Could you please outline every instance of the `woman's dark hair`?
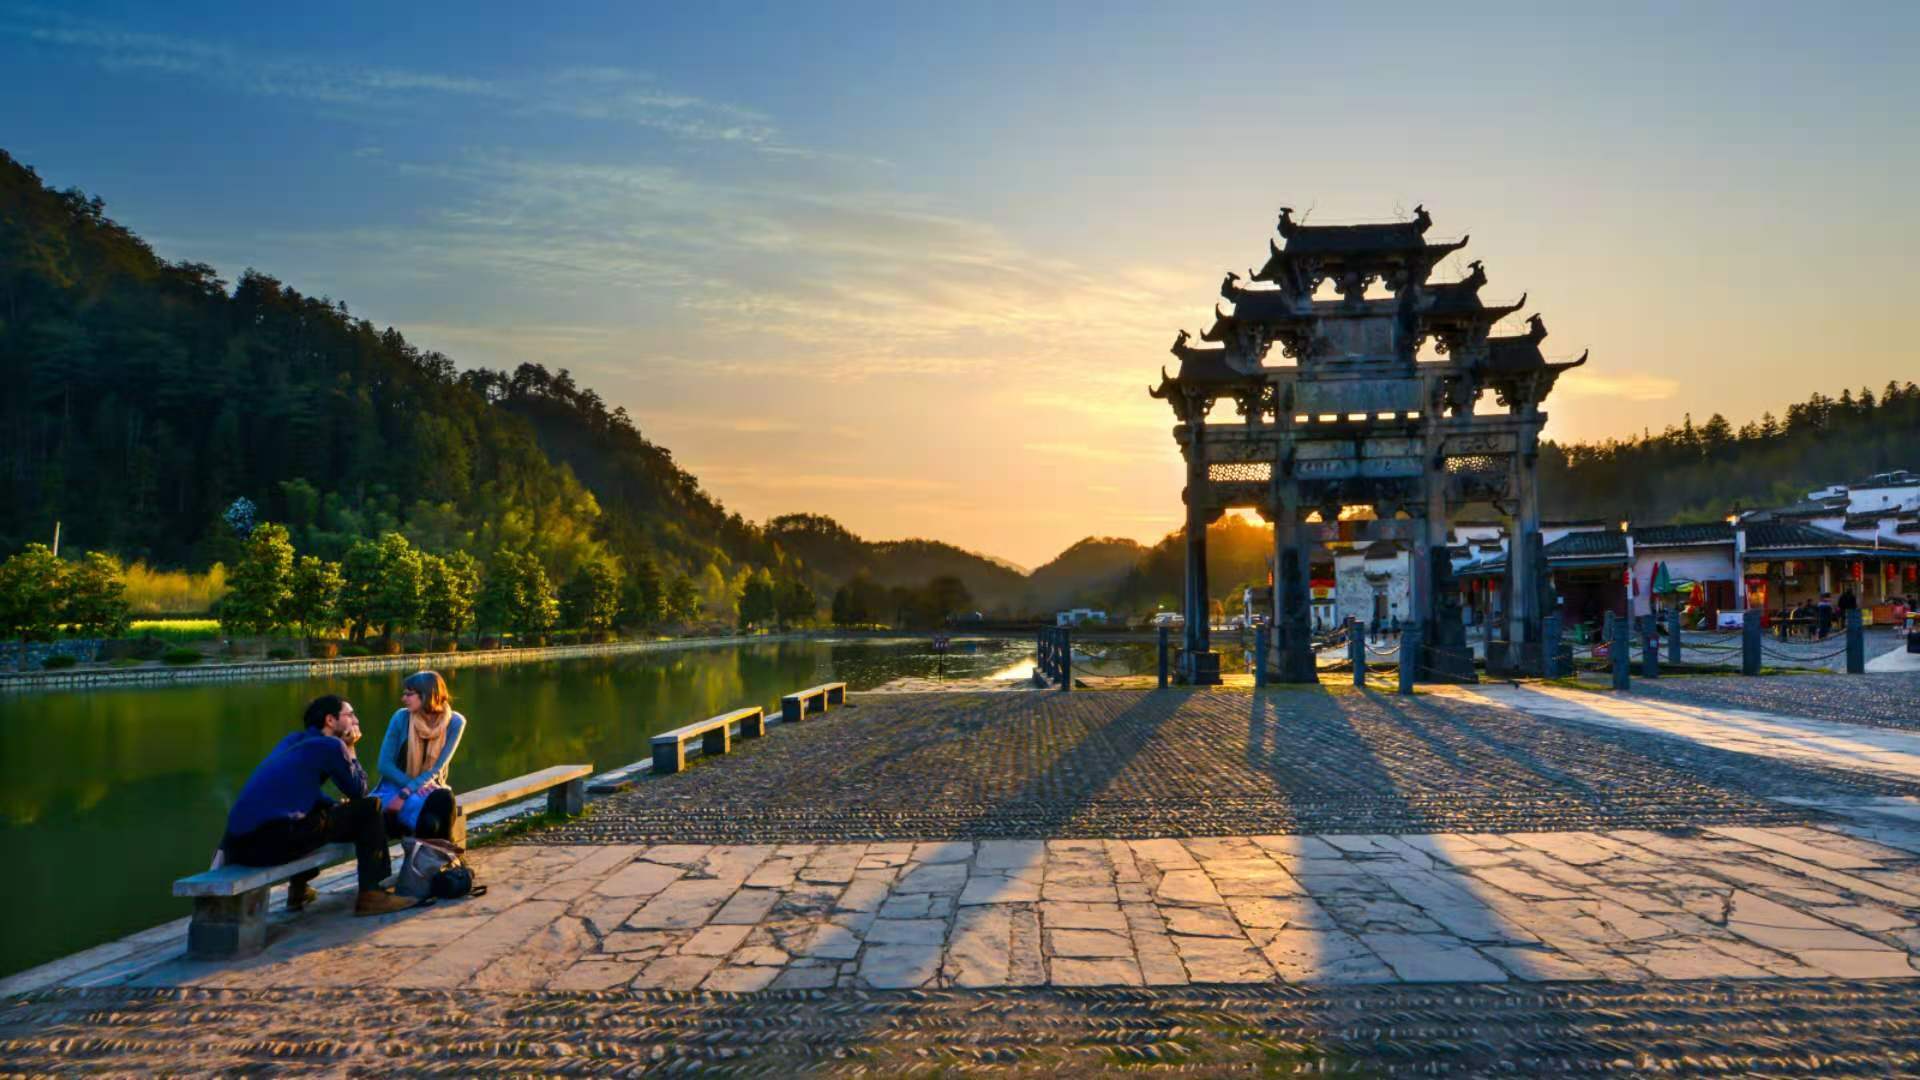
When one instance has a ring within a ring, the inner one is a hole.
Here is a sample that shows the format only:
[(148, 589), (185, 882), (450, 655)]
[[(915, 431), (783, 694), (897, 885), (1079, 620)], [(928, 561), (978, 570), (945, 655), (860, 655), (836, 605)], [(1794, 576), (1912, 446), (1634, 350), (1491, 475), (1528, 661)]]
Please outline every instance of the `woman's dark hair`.
[(306, 708), (304, 716), (305, 727), (312, 730), (317, 730), (323, 727), (328, 716), (338, 716), (345, 703), (343, 698), (333, 693), (315, 698)]

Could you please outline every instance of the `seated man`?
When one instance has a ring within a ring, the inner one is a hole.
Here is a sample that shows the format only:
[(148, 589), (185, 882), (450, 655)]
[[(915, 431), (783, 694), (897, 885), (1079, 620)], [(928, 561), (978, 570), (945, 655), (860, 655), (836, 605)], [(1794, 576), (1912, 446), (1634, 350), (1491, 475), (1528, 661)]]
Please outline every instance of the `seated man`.
[[(325, 695), (308, 704), (303, 728), (280, 741), (247, 781), (229, 815), (222, 847), (227, 862), (268, 867), (303, 856), (330, 842), (352, 841), (357, 849), (359, 890), (355, 915), (383, 914), (412, 906), (414, 902), (381, 889), (381, 882), (391, 874), (388, 839), (378, 800), (370, 796), (367, 777), (352, 749), (362, 735), (352, 705), (336, 695)], [(317, 896), (310, 885), (318, 870), (310, 870), (291, 878), (288, 887), (288, 909), (300, 910)], [(336, 802), (324, 797), (321, 786), (330, 779), (346, 799)]]

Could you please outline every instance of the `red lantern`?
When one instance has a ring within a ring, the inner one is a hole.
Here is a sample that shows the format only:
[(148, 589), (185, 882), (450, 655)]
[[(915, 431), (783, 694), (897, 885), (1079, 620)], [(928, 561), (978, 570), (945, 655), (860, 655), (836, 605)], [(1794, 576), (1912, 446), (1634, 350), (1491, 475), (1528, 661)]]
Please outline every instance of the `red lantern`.
[(1859, 561), (1854, 561), (1851, 565), (1851, 576), (1854, 581), (1861, 581), (1863, 578), (1864, 564)]
[(1884, 563), (1884, 576), (1888, 581), (1897, 580), (1897, 568), (1891, 561)]

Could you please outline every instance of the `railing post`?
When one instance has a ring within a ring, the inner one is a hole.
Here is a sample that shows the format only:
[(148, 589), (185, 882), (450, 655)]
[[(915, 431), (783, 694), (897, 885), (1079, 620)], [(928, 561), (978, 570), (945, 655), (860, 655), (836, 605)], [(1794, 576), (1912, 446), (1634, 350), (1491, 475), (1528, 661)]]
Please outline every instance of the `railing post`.
[(1863, 674), (1865, 670), (1864, 633), (1864, 623), (1861, 611), (1856, 607), (1846, 611), (1846, 670), (1848, 674)]
[[(1570, 670), (1562, 671), (1560, 659), (1562, 636), (1562, 617), (1560, 611), (1556, 610), (1546, 615), (1543, 626), (1543, 658), (1542, 669), (1545, 676), (1549, 678), (1556, 678), (1571, 674)], [(1470, 643), (1466, 646), (1471, 649)]]
[(1268, 627), (1263, 625), (1255, 628), (1254, 639), (1254, 655), (1252, 661), (1255, 688), (1264, 688), (1267, 683), (1267, 671), (1265, 662), (1268, 648)]
[(1165, 689), (1169, 683), (1169, 628), (1162, 624), (1158, 629), (1157, 640), (1157, 654), (1158, 688)]
[(1070, 692), (1073, 688), (1071, 642), (1070, 629), (1062, 628), (1059, 632), (1059, 636), (1061, 675), (1061, 690)]
[(1678, 666), (1682, 661), (1682, 639), (1681, 610), (1676, 606), (1669, 611), (1669, 625), (1668, 662)]
[(1742, 614), (1742, 675), (1755, 676), (1760, 673), (1763, 641), (1762, 613), (1754, 609), (1747, 609)]
[(1612, 665), (1612, 685), (1615, 690), (1629, 690), (1631, 678), (1631, 643), (1628, 620), (1624, 617), (1610, 619), (1611, 638), (1609, 646)]
[(1420, 643), (1420, 628), (1417, 622), (1405, 627), (1401, 632), (1399, 643), (1398, 693), (1402, 695), (1410, 695), (1414, 693), (1416, 678), (1416, 666)]
[(1366, 638), (1363, 625), (1350, 615), (1347, 622), (1348, 630), (1348, 651), (1352, 669), (1353, 684), (1357, 687), (1365, 687), (1367, 666), (1366, 651)]
[(1642, 617), (1641, 625), (1643, 658), (1641, 675), (1646, 678), (1659, 678), (1659, 660), (1657, 622), (1657, 616), (1652, 613)]

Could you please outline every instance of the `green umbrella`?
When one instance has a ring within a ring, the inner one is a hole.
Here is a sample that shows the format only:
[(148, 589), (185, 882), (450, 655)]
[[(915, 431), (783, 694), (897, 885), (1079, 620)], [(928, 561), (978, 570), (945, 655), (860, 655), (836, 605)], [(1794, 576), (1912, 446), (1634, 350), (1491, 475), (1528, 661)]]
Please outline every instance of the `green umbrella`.
[(1673, 591), (1672, 581), (1665, 563), (1660, 561), (1657, 565), (1651, 591), (1655, 594), (1666, 594)]

